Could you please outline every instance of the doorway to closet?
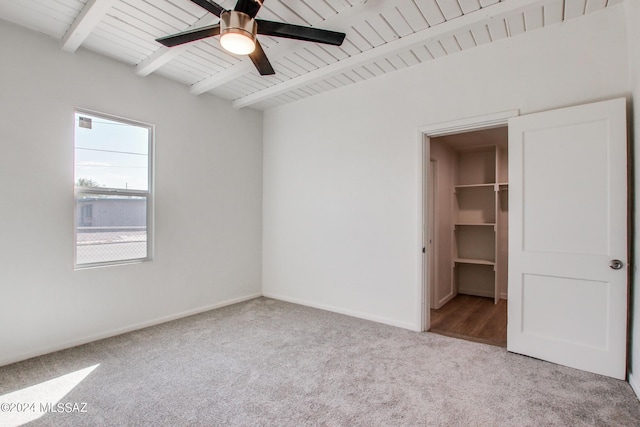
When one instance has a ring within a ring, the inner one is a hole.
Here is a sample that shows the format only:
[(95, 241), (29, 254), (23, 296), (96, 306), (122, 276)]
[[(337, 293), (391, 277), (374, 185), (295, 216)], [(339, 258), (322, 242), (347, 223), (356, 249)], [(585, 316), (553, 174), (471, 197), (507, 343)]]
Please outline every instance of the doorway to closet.
[[(453, 271), (468, 260), (453, 251), (459, 249), (459, 239), (453, 230), (465, 226), (465, 221), (454, 216), (454, 197), (449, 195), (451, 203), (440, 203), (439, 195), (434, 198), (433, 214), (428, 205), (430, 192), (456, 191), (459, 161), (452, 154), (460, 151), (449, 145), (441, 147), (444, 154), (439, 162), (437, 154), (430, 154), (440, 146), (430, 143), (432, 139), (508, 126), (508, 177), (500, 173), (503, 164), (499, 157), (496, 163), (497, 173), (494, 188), (498, 187), (499, 201), (508, 199), (508, 233), (508, 289), (505, 280), (507, 263), (496, 255), (494, 271), (498, 279), (497, 292), (492, 298), (508, 298), (507, 350), (512, 352), (619, 379), (626, 379), (628, 331), (628, 294), (630, 287), (630, 219), (633, 200), (629, 195), (630, 159), (628, 155), (627, 122), (628, 98), (619, 98), (522, 115), (516, 110), (432, 124), (419, 128), (422, 170), (421, 243), (421, 296), (418, 300), (423, 331), (432, 330), (431, 307), (447, 303), (459, 294), (461, 273)], [(439, 172), (434, 179), (429, 179), (431, 159), (440, 172), (447, 161), (453, 165), (447, 174)], [(500, 211), (496, 212), (496, 242), (501, 243)], [(436, 190), (431, 189), (432, 182), (448, 180), (449, 184), (437, 183)], [(430, 217), (436, 215), (432, 232), (428, 225)], [(436, 278), (428, 281), (432, 269)]]
[(499, 127), (430, 138), (429, 145), (431, 171), (429, 178), (429, 234), (430, 296), (430, 331), (459, 338), (506, 347), (507, 337), (507, 301), (508, 224), (508, 127)]

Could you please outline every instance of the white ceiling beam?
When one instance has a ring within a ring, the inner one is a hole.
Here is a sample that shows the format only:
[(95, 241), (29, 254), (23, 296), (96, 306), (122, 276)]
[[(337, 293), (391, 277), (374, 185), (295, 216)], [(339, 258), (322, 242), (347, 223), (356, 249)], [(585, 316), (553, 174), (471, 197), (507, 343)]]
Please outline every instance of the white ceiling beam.
[(116, 0), (88, 0), (87, 2), (65, 35), (62, 40), (62, 50), (72, 53), (76, 51), (110, 9)]
[[(142, 76), (147, 76), (186, 51), (191, 47), (190, 43), (181, 45), (170, 48), (162, 46), (157, 50), (139, 63), (135, 68), (135, 74)], [(204, 17), (201, 18), (184, 31), (213, 24), (220, 20), (212, 14), (207, 13)]]
[[(352, 24), (356, 18), (359, 22), (378, 15), (389, 8), (389, 4), (383, 0), (370, 0), (366, 2), (361, 1), (355, 5), (332, 16), (323, 21), (320, 21), (313, 25), (326, 26), (330, 26), (337, 29), (343, 28)], [(202, 94), (241, 76), (251, 71), (254, 66), (252, 62), (247, 59), (242, 61), (192, 85), (191, 89), (191, 93), (198, 95)], [(269, 58), (269, 60), (274, 62), (286, 54), (291, 52), (291, 48), (297, 45), (298, 41), (291, 41), (285, 39), (276, 46), (265, 51)]]
[[(190, 89), (190, 92), (195, 95), (199, 95), (225, 84), (249, 72), (254, 66), (252, 62), (245, 59), (223, 70), (192, 85)], [(265, 53), (271, 53), (272, 49)]]
[(429, 41), (452, 35), (464, 29), (493, 20), (502, 19), (513, 14), (521, 13), (533, 7), (537, 7), (554, 2), (556, 0), (510, 0), (493, 5), (425, 29), (419, 32), (403, 37), (343, 60), (318, 69), (235, 100), (232, 104), (234, 108), (243, 108), (307, 85), (364, 64), (384, 57), (397, 51), (421, 45)]
[(147, 76), (155, 71), (181, 54), (188, 49), (188, 46), (177, 46), (173, 48), (162, 46), (152, 54), (136, 65), (134, 70), (137, 75), (142, 76)]

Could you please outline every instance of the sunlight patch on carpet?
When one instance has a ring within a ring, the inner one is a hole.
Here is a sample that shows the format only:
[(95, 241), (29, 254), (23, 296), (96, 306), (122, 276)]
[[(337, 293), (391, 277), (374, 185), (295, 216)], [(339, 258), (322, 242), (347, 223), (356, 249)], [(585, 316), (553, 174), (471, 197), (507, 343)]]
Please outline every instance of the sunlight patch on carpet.
[(20, 426), (40, 418), (44, 415), (51, 412), (82, 411), (82, 402), (61, 402), (63, 398), (79, 384), (101, 364), (98, 364), (37, 384), (0, 396), (0, 426)]

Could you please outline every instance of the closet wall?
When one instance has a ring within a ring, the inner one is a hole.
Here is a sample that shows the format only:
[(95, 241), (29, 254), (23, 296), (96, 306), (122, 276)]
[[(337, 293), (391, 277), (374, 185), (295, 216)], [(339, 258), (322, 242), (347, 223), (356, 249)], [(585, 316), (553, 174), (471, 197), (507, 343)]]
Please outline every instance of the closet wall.
[(452, 245), (451, 232), (454, 227), (451, 198), (457, 173), (457, 153), (440, 138), (432, 138), (430, 142), (430, 157), (435, 163), (435, 186), (436, 193), (433, 213), (435, 217), (432, 250), (434, 271), (433, 278), (430, 288), (430, 293), (431, 308), (440, 308), (458, 294), (454, 286), (452, 264)]
[(436, 200), (435, 207), (434, 258), (435, 272), (431, 290), (431, 308), (440, 308), (459, 293), (493, 298), (495, 302), (507, 298), (508, 210), (507, 144), (507, 127), (430, 139), (430, 155), (436, 166)]

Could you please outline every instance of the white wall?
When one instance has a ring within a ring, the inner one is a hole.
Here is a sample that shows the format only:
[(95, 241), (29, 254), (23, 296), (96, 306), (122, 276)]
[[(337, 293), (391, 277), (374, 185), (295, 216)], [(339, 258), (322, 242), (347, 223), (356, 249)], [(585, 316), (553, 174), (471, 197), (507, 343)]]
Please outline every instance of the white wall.
[(640, 396), (640, 288), (637, 284), (640, 278), (640, 271), (638, 267), (640, 260), (640, 245), (638, 237), (640, 232), (640, 204), (637, 191), (640, 191), (640, 67), (640, 27), (638, 23), (640, 19), (640, 2), (628, 0), (625, 4), (627, 15), (627, 27), (629, 43), (629, 58), (630, 62), (629, 73), (629, 82), (633, 92), (632, 125), (635, 167), (635, 175), (634, 180), (636, 188), (635, 213), (635, 221), (636, 227), (634, 239), (635, 245), (634, 270), (635, 277), (632, 295), (632, 319), (631, 329), (632, 333), (631, 350), (631, 357), (629, 381), (639, 398)]
[(420, 249), (421, 157), (417, 134), (419, 126), (518, 108), (522, 114), (628, 95), (628, 57), (623, 6), (618, 6), (558, 25), (481, 47), (265, 112), (264, 141), (263, 294), (415, 329), (420, 329), (420, 308), (419, 303), (421, 259)]
[[(261, 294), (262, 113), (252, 110), (234, 111), (228, 102), (206, 95), (196, 97), (190, 94), (187, 87), (156, 76), (138, 78), (130, 67), (81, 49), (75, 54), (63, 53), (57, 41), (0, 21), (0, 182), (0, 365), (154, 322)], [(74, 107), (81, 107), (156, 124), (155, 260), (141, 264), (73, 271), (73, 119)]]

